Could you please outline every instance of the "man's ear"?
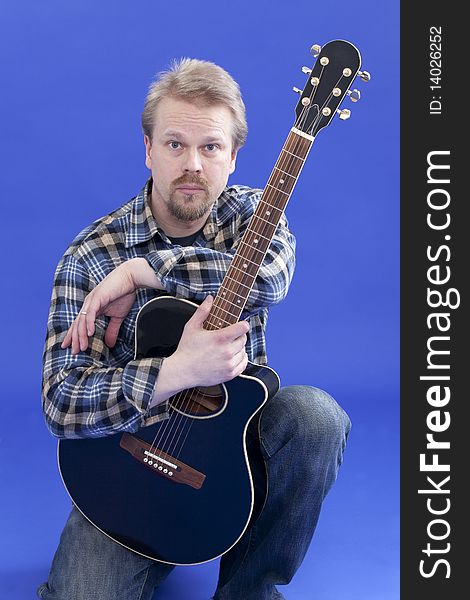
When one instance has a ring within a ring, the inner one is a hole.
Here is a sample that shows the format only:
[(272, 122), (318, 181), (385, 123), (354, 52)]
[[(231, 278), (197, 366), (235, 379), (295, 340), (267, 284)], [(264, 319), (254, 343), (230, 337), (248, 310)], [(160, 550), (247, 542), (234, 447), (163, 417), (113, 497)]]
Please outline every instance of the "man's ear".
[(151, 169), (151, 151), (152, 147), (150, 139), (145, 133), (144, 135), (144, 142), (146, 150), (145, 164), (148, 169)]
[(236, 160), (238, 149), (232, 151), (230, 167), (229, 172), (229, 174), (231, 174), (235, 171), (236, 165)]

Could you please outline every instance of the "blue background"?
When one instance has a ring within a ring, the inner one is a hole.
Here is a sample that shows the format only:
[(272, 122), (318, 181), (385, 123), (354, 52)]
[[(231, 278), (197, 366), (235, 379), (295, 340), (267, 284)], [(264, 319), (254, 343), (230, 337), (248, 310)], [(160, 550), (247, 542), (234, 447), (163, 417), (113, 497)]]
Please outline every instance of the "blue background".
[[(325, 501), (317, 532), (301, 569), (285, 591), (288, 600), (386, 600), (398, 598), (398, 459), (398, 278), (399, 10), (398, 1), (340, 0), (332, 4), (238, 0), (194, 2), (55, 0), (3, 0), (0, 5), (1, 117), (2, 287), (2, 384), (0, 409), (1, 505), (0, 599), (33, 599), (36, 585), (45, 580), (70, 504), (56, 468), (56, 443), (43, 424), (40, 406), (41, 359), (54, 267), (77, 231), (134, 196), (147, 178), (139, 119), (146, 90), (155, 73), (167, 67), (172, 57), (190, 56), (213, 61), (227, 69), (241, 85), (247, 108), (249, 135), (230, 181), (263, 188), (294, 118), (295, 95), (291, 86), (304, 87), (305, 78), (300, 69), (314, 63), (308, 47), (339, 38), (351, 40), (362, 52), (363, 67), (374, 76), (370, 83), (356, 82), (364, 95), (358, 104), (342, 103), (352, 109), (352, 118), (344, 123), (337, 119), (318, 135), (286, 213), (298, 243), (298, 266), (288, 298), (271, 311), (268, 333), (270, 365), (280, 373), (282, 384), (305, 383), (321, 387), (332, 393), (353, 419), (353, 430), (338, 481)], [(208, 600), (216, 583), (217, 561), (202, 566), (175, 569), (157, 596), (163, 600)]]

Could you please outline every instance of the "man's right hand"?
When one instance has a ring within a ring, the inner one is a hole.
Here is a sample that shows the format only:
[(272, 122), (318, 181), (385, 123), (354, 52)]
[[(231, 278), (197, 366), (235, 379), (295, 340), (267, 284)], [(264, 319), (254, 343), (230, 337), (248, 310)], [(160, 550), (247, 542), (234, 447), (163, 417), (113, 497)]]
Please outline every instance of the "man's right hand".
[(153, 399), (151, 405), (156, 404), (182, 390), (200, 386), (212, 386), (230, 380), (239, 375), (246, 369), (248, 358), (245, 349), (249, 327), (248, 321), (241, 321), (218, 330), (205, 330), (202, 325), (209, 315), (213, 302), (213, 296), (208, 296), (185, 325), (181, 339), (174, 354), (164, 360), (158, 377)]

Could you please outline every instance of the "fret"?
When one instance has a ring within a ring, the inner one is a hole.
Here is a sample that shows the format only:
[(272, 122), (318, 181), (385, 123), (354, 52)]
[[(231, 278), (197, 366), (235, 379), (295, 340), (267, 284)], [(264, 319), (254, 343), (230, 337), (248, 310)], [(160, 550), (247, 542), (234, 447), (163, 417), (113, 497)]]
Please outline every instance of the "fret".
[[(261, 222), (266, 223), (275, 228), (278, 225), (279, 219), (276, 214), (275, 219), (271, 220), (269, 214), (268, 218), (265, 218), (266, 215), (260, 214), (259, 213), (263, 211), (258, 211), (256, 212), (255, 212), (252, 218), (252, 223), (250, 223), (250, 227), (247, 231), (255, 230), (253, 229), (257, 225), (258, 225), (257, 221), (259, 220)], [(262, 225), (264, 224), (260, 223), (258, 224), (264, 226)]]
[(267, 188), (268, 186), (278, 191), (279, 192), (288, 196), (290, 195), (289, 193), (284, 191), (277, 188), (271, 184), (267, 183)]
[(263, 238), (269, 242), (270, 242), (272, 238), (269, 238), (262, 235), (262, 234), (255, 231), (250, 227), (244, 234), (253, 233), (255, 234), (255, 238), (253, 241), (253, 243), (257, 243), (256, 238)]
[[(277, 196), (273, 194), (269, 189), (263, 193), (262, 199), (259, 204), (262, 202), (266, 205), (267, 208), (273, 208), (283, 214), (286, 203), (285, 200), (281, 196)], [(254, 214), (258, 214), (258, 211), (265, 210), (264, 208), (258, 209), (258, 206)], [(275, 218), (280, 218), (281, 215), (279, 215)], [(280, 202), (281, 206), (276, 205)], [(273, 197), (269, 197), (271, 193)]]
[[(261, 198), (258, 205), (257, 209), (254, 214), (256, 214), (258, 210), (258, 209), (261, 205), (262, 204), (266, 204), (268, 208), (276, 210), (281, 213), (285, 212), (283, 210), (283, 209), (276, 207), (270, 204), (265, 200), (262, 198)], [(263, 208), (262, 210), (264, 210)]]
[(252, 250), (254, 250), (261, 253), (264, 257), (265, 251), (260, 248), (252, 246), (251, 246), (246, 242), (242, 239), (240, 242), (239, 247), (243, 245), (243, 246), (247, 246)]
[(256, 275), (253, 275), (250, 273), (233, 265), (233, 260), (230, 268), (235, 269), (240, 272), (244, 275), (246, 275), (254, 279), (256, 278)]
[[(207, 331), (207, 329), (212, 330), (217, 330), (222, 328), (223, 326), (213, 323), (209, 320), (210, 318), (209, 316), (208, 318), (205, 322), (204, 327)], [(228, 323), (227, 322), (227, 326), (233, 324), (232, 322)]]
[(313, 140), (302, 137), (291, 131), (286, 140), (246, 231), (239, 243), (238, 248), (217, 294), (210, 314), (206, 323), (210, 321), (209, 327), (217, 328), (238, 320), (249, 294), (252, 289), (261, 264), (267, 253), (303, 165)]
[[(287, 203), (288, 199), (294, 188), (295, 182), (288, 181), (282, 180), (277, 180), (276, 176), (271, 177), (266, 186), (265, 195), (271, 194), (270, 201), (275, 202), (279, 205), (277, 206), (285, 207)], [(267, 187), (274, 187), (278, 191), (282, 192), (288, 196), (287, 198), (283, 198), (280, 196), (276, 196), (272, 189), (270, 189)]]
[(289, 194), (291, 193), (295, 185), (295, 179), (288, 179), (280, 173), (273, 172), (273, 173), (268, 181), (267, 185), (272, 186), (279, 190)]
[(297, 178), (295, 176), (283, 170), (276, 166), (273, 168), (279, 171), (283, 174), (288, 176), (294, 179), (295, 181)]
[(212, 312), (211, 312), (205, 322), (206, 323), (216, 326), (214, 325), (216, 324), (210, 323), (209, 319), (214, 318), (218, 320), (220, 324), (221, 322), (225, 323), (227, 325), (229, 325), (233, 323), (224, 320), (224, 319), (216, 317), (213, 316)]
[[(289, 153), (303, 161), (305, 160), (305, 156), (302, 156), (304, 149), (297, 144), (289, 144), (288, 142), (284, 145), (283, 150)], [(281, 161), (287, 157), (285, 157), (281, 156), (283, 155), (281, 153), (279, 160)]]
[(235, 315), (231, 312), (225, 309), (220, 306), (216, 306), (215, 308), (211, 309), (211, 313), (210, 314), (214, 315), (215, 318), (219, 318), (220, 317), (215, 317), (215, 313), (217, 310), (221, 310), (226, 313), (233, 317), (235, 317), (238, 315)]
[(284, 156), (279, 163), (281, 168), (285, 170), (286, 169), (297, 179), (300, 172), (305, 161), (297, 162), (291, 162), (291, 158), (289, 155), (288, 157)]
[(301, 157), (300, 157), (293, 153), (289, 151), (284, 148), (283, 147), (282, 151), (287, 153), (302, 161), (303, 163), (304, 159)]
[[(221, 301), (226, 302), (240, 309), (242, 308), (242, 300), (238, 300), (237, 303), (235, 303), (227, 299), (226, 296), (225, 290), (222, 292), (218, 291), (220, 292), (222, 296)], [(226, 290), (235, 296), (239, 295), (230, 290)], [(245, 299), (247, 298), (243, 299), (243, 303), (247, 300)], [(214, 301), (214, 306), (216, 303), (216, 301)]]
[(303, 136), (295, 135), (291, 135), (292, 133), (296, 133), (291, 130), (288, 135), (287, 137), (286, 144), (290, 142), (294, 144), (295, 145), (299, 146), (303, 149), (307, 148), (307, 149), (311, 147), (311, 142), (313, 142), (313, 138), (312, 140), (304, 141)]
[(246, 288), (250, 291), (251, 291), (251, 286), (248, 286), (229, 276), (230, 268), (229, 270), (225, 276), (224, 279), (227, 279), (234, 282), (235, 283), (239, 286), (242, 286)]
[(243, 256), (243, 259), (241, 255), (235, 255), (232, 261), (232, 265), (235, 261), (236, 260), (241, 260), (249, 262), (257, 267), (259, 267), (259, 263), (253, 261)]
[[(267, 250), (268, 246), (268, 239), (262, 239), (259, 244), (253, 246), (246, 242), (240, 242), (240, 245), (243, 244), (243, 247), (239, 247), (240, 256), (245, 256), (250, 257), (250, 261), (258, 266), (260, 265)], [(262, 256), (250, 253), (251, 250), (255, 251), (261, 254)]]
[(277, 227), (277, 223), (272, 223), (272, 222), (262, 218), (261, 216), (254, 214), (254, 218), (258, 219), (271, 226), (276, 227)]

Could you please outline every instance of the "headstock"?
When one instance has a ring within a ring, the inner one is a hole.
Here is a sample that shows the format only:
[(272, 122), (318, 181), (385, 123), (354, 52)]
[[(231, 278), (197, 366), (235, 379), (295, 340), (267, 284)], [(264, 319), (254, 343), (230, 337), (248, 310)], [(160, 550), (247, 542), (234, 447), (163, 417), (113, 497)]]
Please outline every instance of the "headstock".
[(301, 97), (295, 109), (297, 119), (295, 125), (298, 130), (315, 137), (319, 131), (328, 125), (335, 114), (339, 113), (340, 119), (345, 120), (350, 117), (350, 109), (338, 109), (344, 97), (348, 95), (352, 102), (357, 102), (360, 98), (360, 93), (358, 89), (349, 90), (358, 74), (364, 81), (370, 81), (370, 73), (359, 71), (361, 64), (361, 57), (357, 48), (352, 44), (343, 40), (334, 40), (321, 47), (315, 44), (311, 48), (311, 52), (317, 59), (312, 69), (303, 66), (302, 71), (309, 76), (303, 91), (297, 88), (293, 88)]

